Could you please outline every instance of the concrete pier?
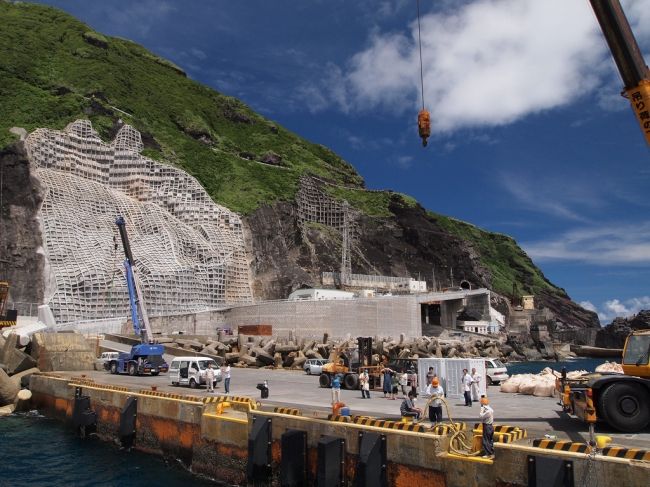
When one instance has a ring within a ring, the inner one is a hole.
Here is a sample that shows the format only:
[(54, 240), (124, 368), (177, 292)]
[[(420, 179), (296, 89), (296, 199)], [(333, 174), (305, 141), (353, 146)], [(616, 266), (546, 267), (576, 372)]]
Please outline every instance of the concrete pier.
[[(96, 432), (103, 440), (114, 441), (119, 438), (121, 412), (129, 398), (137, 399), (136, 427), (134, 447), (145, 452), (177, 458), (194, 471), (234, 485), (247, 485), (247, 467), (251, 461), (249, 440), (257, 441), (255, 428), (259, 423), (268, 421), (271, 441), (269, 478), (273, 485), (279, 485), (279, 477), (283, 467), (282, 438), (287, 431), (300, 431), (306, 434), (306, 471), (311, 482), (318, 471), (318, 444), (323, 436), (344, 439), (345, 485), (351, 485), (363, 465), (363, 455), (359, 455), (360, 434), (378, 433), (386, 445), (386, 486), (528, 486), (528, 463), (531, 458), (538, 459), (541, 466), (545, 459), (569, 460), (576, 482), (595, 472), (601, 485), (645, 486), (650, 472), (650, 462), (600, 456), (591, 458), (586, 454), (534, 448), (527, 443), (496, 444), (496, 461), (475, 461), (453, 458), (447, 454), (447, 437), (426, 432), (404, 431), (391, 428), (385, 423), (361, 424), (331, 421), (317, 411), (298, 407), (300, 415), (275, 412), (273, 406), (265, 402), (261, 404), (247, 396), (211, 396), (202, 391), (175, 388), (175, 392), (152, 391), (151, 385), (139, 388), (113, 384), (93, 378), (58, 374), (40, 374), (32, 376), (31, 383), (34, 404), (45, 413), (70, 421), (73, 414), (76, 392), (88, 396), (90, 407), (96, 414)], [(396, 406), (399, 401), (383, 401)], [(115, 378), (104, 374), (103, 378)]]

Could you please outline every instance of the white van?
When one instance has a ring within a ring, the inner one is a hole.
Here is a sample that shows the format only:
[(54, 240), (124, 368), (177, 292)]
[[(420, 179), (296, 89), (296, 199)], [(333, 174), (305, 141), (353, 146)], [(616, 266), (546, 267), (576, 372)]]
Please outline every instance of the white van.
[(177, 386), (182, 385), (186, 385), (192, 388), (196, 388), (206, 384), (205, 376), (208, 366), (211, 362), (215, 375), (214, 385), (221, 381), (221, 371), (217, 363), (212, 359), (205, 357), (174, 357), (170, 365), (169, 372), (169, 377), (171, 385)]

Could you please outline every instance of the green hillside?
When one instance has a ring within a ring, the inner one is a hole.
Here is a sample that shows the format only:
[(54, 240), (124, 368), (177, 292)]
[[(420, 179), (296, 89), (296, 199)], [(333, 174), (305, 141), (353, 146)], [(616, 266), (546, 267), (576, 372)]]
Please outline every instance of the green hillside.
[[(345, 199), (368, 216), (379, 218), (393, 218), (390, 208), (391, 192), (363, 192), (363, 179), (351, 165), (323, 146), (308, 142), (277, 124), (258, 115), (241, 102), (187, 78), (182, 69), (127, 40), (105, 36), (60, 10), (38, 5), (0, 1), (0, 149), (16, 139), (8, 130), (15, 125), (30, 131), (38, 127), (62, 128), (75, 119), (88, 117), (105, 141), (113, 136), (118, 118), (134, 126), (144, 135), (145, 155), (177, 165), (196, 177), (216, 202), (243, 214), (250, 214), (263, 204), (294, 199), (299, 177), (306, 171), (341, 185), (330, 189), (332, 196)], [(463, 222), (432, 214), (431, 218), (452, 234), (470, 241), (494, 277), (493, 289), (508, 294), (515, 280), (521, 291), (532, 292), (541, 288), (560, 291), (549, 283), (511, 238), (486, 232)], [(415, 199), (400, 194), (403, 205), (416, 206)]]

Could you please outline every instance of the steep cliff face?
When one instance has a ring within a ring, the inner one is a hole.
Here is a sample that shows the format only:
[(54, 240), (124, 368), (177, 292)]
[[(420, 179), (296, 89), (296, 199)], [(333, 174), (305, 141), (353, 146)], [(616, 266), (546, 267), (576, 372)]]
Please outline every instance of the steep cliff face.
[[(393, 194), (388, 206), (391, 216), (379, 217), (361, 215), (356, 224), (356, 237), (352, 246), (352, 269), (353, 273), (421, 277), (431, 287), (435, 268), (437, 286), (445, 287), (467, 280), (475, 287), (494, 288), (494, 275), (483, 262), (483, 256), (472, 243), (448, 232), (435, 217), (418, 205), (406, 204), (400, 195)], [(339, 271), (341, 259), (341, 234), (333, 228), (317, 224), (300, 225), (294, 204), (280, 203), (260, 208), (244, 220), (250, 230), (253, 258), (254, 291), (257, 296), (268, 299), (285, 299), (291, 291), (304, 286), (320, 286), (322, 271)], [(571, 328), (599, 327), (596, 313), (585, 310), (570, 299), (564, 291), (549, 283), (547, 288), (535, 290), (538, 307), (548, 307), (560, 322)], [(503, 298), (495, 295), (494, 306), (507, 315), (508, 309)], [(502, 265), (516, 267), (517, 260)]]
[(42, 198), (40, 183), (31, 175), (29, 162), (22, 141), (0, 151), (1, 196), (0, 209), (0, 276), (10, 282), (10, 300), (25, 303), (42, 303), (45, 286), (45, 279), (44, 275), (45, 261), (42, 249), (42, 239), (41, 230), (37, 215)]

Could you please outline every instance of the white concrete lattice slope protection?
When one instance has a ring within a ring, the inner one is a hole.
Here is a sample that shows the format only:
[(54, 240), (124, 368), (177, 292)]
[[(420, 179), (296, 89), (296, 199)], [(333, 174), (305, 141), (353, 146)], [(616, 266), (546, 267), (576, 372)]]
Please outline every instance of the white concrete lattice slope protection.
[(33, 172), (42, 184), (44, 197), (40, 213), (43, 228), (44, 250), (49, 270), (46, 299), (59, 323), (125, 316), (129, 314), (128, 297), (123, 271), (124, 254), (115, 221), (116, 215), (124, 216), (149, 315), (167, 315), (218, 307), (223, 304), (251, 301), (250, 272), (246, 256), (241, 219), (236, 213), (214, 203), (197, 180), (178, 168), (156, 162), (140, 154), (143, 148), (140, 132), (128, 125), (122, 126), (112, 143), (106, 144), (99, 137), (88, 120), (76, 120), (63, 131), (37, 128), (25, 141)]

